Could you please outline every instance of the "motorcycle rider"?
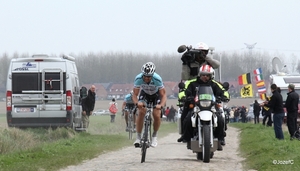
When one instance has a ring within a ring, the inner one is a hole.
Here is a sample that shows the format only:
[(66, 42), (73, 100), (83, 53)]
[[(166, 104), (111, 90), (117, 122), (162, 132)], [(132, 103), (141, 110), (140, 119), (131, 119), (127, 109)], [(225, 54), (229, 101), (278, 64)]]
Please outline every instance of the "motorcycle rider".
[[(197, 96), (196, 87), (200, 86), (201, 85), (210, 85), (212, 88), (215, 97), (221, 97), (222, 100), (228, 100), (226, 96), (224, 96), (224, 89), (220, 87), (216, 81), (213, 81), (214, 75), (214, 69), (209, 65), (206, 64), (200, 67), (198, 76), (195, 81), (191, 82), (185, 91), (186, 96), (187, 95), (186, 99), (187, 104), (189, 102), (193, 102), (195, 97)], [(187, 148), (190, 149), (191, 141), (192, 136), (193, 138), (193, 129), (192, 125), (191, 116), (192, 112), (189, 112), (185, 118), (183, 124), (184, 131), (182, 136), (183, 140), (187, 141)], [(221, 115), (217, 115), (218, 119), (218, 125), (214, 132), (214, 137), (218, 138), (219, 142), (224, 139), (225, 134), (224, 133), (224, 120)], [(219, 149), (217, 150), (221, 150), (223, 149)], [(191, 110), (193, 109), (188, 109)]]
[[(193, 60), (189, 60), (188, 56), (188, 52), (186, 52), (182, 55), (181, 59), (183, 63), (182, 64), (181, 78), (182, 82), (185, 81), (185, 89), (187, 88), (190, 83), (191, 82), (195, 81), (198, 74), (199, 69), (202, 65), (206, 64), (210, 65), (214, 69), (218, 68), (220, 66), (220, 62), (217, 60), (213, 59), (211, 55), (208, 54), (209, 50), (209, 46), (202, 42), (198, 42), (195, 46), (193, 50), (199, 50), (199, 53), (195, 53), (194, 55), (195, 59)], [(184, 106), (183, 109), (181, 117), (181, 127), (183, 133), (183, 122), (188, 112), (188, 106), (184, 105), (184, 103), (183, 103), (185, 96), (185, 95), (184, 91), (180, 91), (178, 97), (178, 104), (180, 104)], [(183, 137), (181, 137), (176, 141), (180, 142), (183, 141)]]

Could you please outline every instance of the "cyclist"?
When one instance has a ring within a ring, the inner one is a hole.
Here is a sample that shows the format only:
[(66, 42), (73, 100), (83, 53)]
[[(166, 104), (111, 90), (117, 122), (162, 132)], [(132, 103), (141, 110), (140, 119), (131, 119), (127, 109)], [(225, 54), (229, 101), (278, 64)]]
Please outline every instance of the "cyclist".
[(133, 94), (132, 98), (135, 105), (136, 104), (138, 108), (138, 115), (136, 121), (136, 131), (137, 133), (136, 140), (134, 143), (135, 147), (139, 147), (141, 138), (141, 133), (143, 128), (143, 124), (144, 118), (146, 111), (145, 107), (147, 102), (151, 101), (157, 107), (153, 111), (153, 116), (154, 120), (153, 125), (153, 130), (151, 146), (156, 148), (157, 144), (157, 133), (159, 129), (161, 120), (161, 109), (166, 103), (167, 98), (165, 89), (163, 83), (162, 79), (155, 71), (155, 66), (153, 62), (148, 62), (143, 65), (141, 69), (142, 73), (138, 74), (135, 78), (134, 85)]
[[(187, 96), (187, 101), (193, 101), (196, 96), (196, 92), (195, 89), (200, 85), (210, 85), (212, 88), (213, 92), (216, 97), (221, 97), (221, 99), (225, 101), (228, 100), (226, 96), (224, 96), (224, 89), (220, 87), (216, 81), (213, 81), (214, 75), (214, 69), (209, 65), (204, 65), (200, 67), (198, 76), (196, 80), (190, 83), (185, 92), (191, 92), (187, 94), (191, 94), (188, 98)], [(191, 121), (191, 113), (190, 113), (185, 117), (184, 124), (184, 130), (182, 138), (188, 142), (187, 147), (190, 148), (190, 142), (193, 135), (193, 129)], [(214, 132), (214, 136), (221, 142), (224, 138), (225, 134), (224, 133), (224, 120), (221, 115), (217, 115), (218, 119), (218, 127), (216, 128)]]
[[(135, 106), (133, 102), (132, 97), (133, 91), (130, 92), (130, 93), (125, 96), (122, 106), (122, 110), (123, 114), (125, 117), (126, 128), (126, 132), (130, 131), (129, 130), (128, 125), (128, 119), (129, 109), (133, 110)], [(136, 118), (134, 113), (133, 115), (134, 123), (134, 131), (135, 129), (135, 122)]]

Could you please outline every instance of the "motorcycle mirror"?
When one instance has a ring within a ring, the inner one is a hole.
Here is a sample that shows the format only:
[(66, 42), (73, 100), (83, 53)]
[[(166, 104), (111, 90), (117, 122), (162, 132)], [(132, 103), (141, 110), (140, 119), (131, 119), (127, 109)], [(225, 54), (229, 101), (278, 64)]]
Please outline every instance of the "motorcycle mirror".
[(179, 89), (184, 89), (185, 88), (185, 84), (182, 82), (181, 81), (178, 85)]
[(186, 91), (185, 92), (187, 97), (192, 96), (192, 92), (188, 90)]
[(183, 45), (179, 46), (177, 50), (179, 52), (177, 53), (181, 53), (185, 51), (186, 51), (187, 48), (186, 45)]

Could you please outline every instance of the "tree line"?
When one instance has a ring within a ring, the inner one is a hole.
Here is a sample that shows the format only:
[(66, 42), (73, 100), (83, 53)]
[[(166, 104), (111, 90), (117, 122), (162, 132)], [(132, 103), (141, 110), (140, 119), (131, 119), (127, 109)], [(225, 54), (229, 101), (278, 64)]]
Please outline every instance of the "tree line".
[[(70, 55), (75, 57), (79, 76), (80, 84), (103, 83), (133, 83), (135, 76), (141, 72), (141, 66), (145, 63), (149, 61), (153, 62), (156, 66), (156, 72), (162, 77), (164, 81), (181, 81), (181, 68), (182, 64), (181, 57), (182, 54), (175, 53), (153, 54), (142, 53), (122, 52), (115, 52), (111, 51), (109, 52), (89, 53), (87, 54), (83, 53), (76, 55), (71, 53)], [(250, 72), (252, 75), (254, 70), (258, 68), (262, 68), (264, 79), (267, 79), (272, 72), (272, 67), (271, 62), (274, 56), (267, 53), (254, 52), (250, 53), (245, 52), (241, 53), (236, 52), (230, 53), (222, 52), (224, 53), (217, 53), (213, 54), (213, 58), (221, 61), (221, 65), (220, 70), (222, 81), (232, 81), (237, 80), (238, 76)], [(0, 58), (0, 91), (5, 92), (6, 81), (9, 64), (12, 58), (25, 57), (30, 55), (26, 54), (20, 54), (16, 53), (9, 57), (5, 52)], [(299, 72), (300, 70), (300, 63), (293, 63), (292, 69)], [(292, 55), (292, 61), (296, 61), (297, 57)], [(218, 75), (219, 71), (215, 72)], [(218, 79), (219, 75), (215, 77)]]

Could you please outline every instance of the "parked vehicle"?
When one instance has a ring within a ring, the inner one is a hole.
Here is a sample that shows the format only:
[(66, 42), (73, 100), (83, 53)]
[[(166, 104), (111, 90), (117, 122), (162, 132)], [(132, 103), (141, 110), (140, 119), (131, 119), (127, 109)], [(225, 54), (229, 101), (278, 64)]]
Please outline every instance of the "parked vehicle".
[(74, 57), (64, 55), (60, 57), (44, 55), (34, 55), (31, 57), (19, 58), (15, 58), (11, 60), (8, 72), (6, 89), (6, 108), (7, 122), (9, 127), (71, 127), (77, 130), (83, 130), (82, 125), (81, 116), (82, 110), (80, 102), (80, 92), (79, 79)]
[(109, 115), (110, 114), (109, 110), (100, 109), (96, 109), (98, 110), (93, 111), (92, 115), (96, 116), (97, 115)]

